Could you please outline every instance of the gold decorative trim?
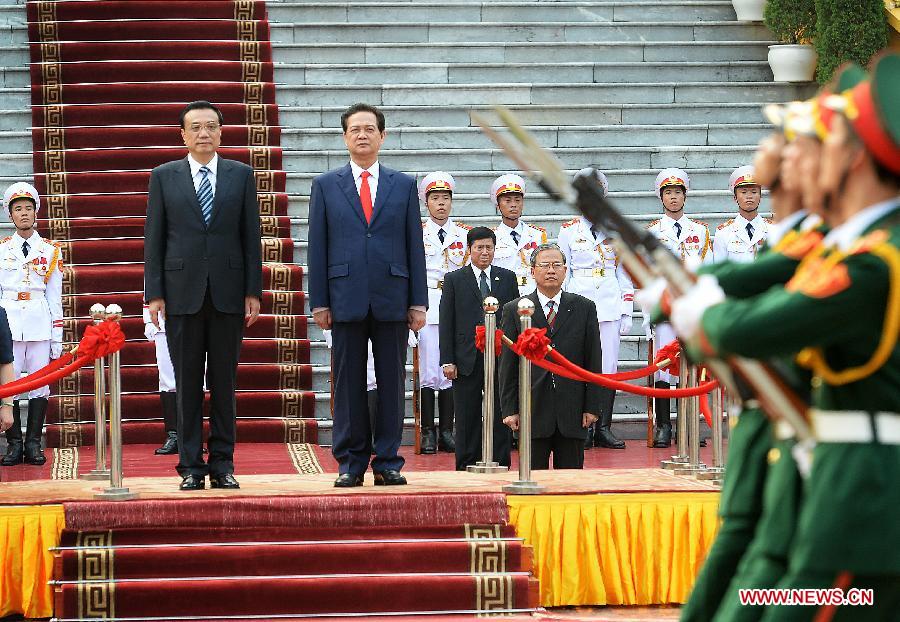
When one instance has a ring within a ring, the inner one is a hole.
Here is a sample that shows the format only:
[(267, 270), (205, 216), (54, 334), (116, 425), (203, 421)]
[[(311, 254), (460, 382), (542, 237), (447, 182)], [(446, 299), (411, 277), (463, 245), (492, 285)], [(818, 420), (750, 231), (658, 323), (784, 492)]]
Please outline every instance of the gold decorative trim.
[[(56, 396), (60, 421), (64, 423), (77, 421), (79, 417), (79, 408), (81, 404), (81, 400), (80, 396)], [(76, 341), (71, 339), (68, 342)], [(80, 446), (80, 444), (73, 446)]]
[(470, 572), (474, 574), (477, 573), (503, 573), (507, 572), (507, 542), (500, 540), (474, 539), (469, 542), (470, 552)]
[(293, 465), (297, 472), (302, 475), (311, 475), (325, 473), (319, 462), (311, 445), (307, 443), (295, 443), (287, 442), (287, 449)]
[(258, 22), (249, 20), (241, 20), (236, 22), (236, 39), (247, 41), (257, 41), (258, 39), (257, 32)]
[(497, 539), (502, 537), (501, 532), (501, 526), (496, 524), (490, 525), (480, 525), (464, 524), (465, 538), (468, 539)]
[(253, 169), (258, 171), (260, 170), (264, 171), (271, 170), (271, 150), (267, 147), (257, 147), (250, 147), (250, 164)]
[(61, 85), (63, 81), (61, 76), (62, 66), (59, 62), (45, 62), (41, 64), (42, 83), (46, 85)]
[(279, 339), (276, 341), (277, 351), (277, 363), (282, 364), (300, 364), (298, 357), (298, 341), (291, 339)]
[(268, 125), (267, 120), (267, 107), (263, 104), (246, 104), (246, 125), (259, 125), (264, 126)]
[(262, 250), (262, 261), (269, 263), (278, 263), (282, 261), (283, 246), (281, 238), (264, 238), (261, 240)]
[(274, 191), (275, 179), (275, 171), (254, 171), (257, 193), (270, 193)]
[(260, 216), (274, 216), (276, 207), (276, 199), (274, 194), (270, 193), (266, 193), (262, 194), (258, 194), (257, 197)]
[(65, 129), (61, 128), (46, 128), (43, 130), (44, 136), (44, 150), (65, 150)]
[(61, 150), (48, 150), (44, 152), (44, 170), (48, 173), (62, 173), (66, 170), (65, 161), (65, 152)]
[(62, 127), (64, 124), (63, 116), (64, 106), (54, 105), (52, 106), (46, 106), (43, 108), (44, 112), (44, 121), (43, 125), (46, 127)]
[[(45, 199), (48, 218), (64, 219), (68, 217), (67, 206), (67, 196), (58, 196), (50, 191), (51, 184), (56, 182), (56, 176), (50, 174), (47, 178), (48, 188), (48, 195)], [(64, 186), (64, 177), (62, 183)]]
[(41, 43), (59, 41), (58, 30), (58, 23), (55, 18), (51, 20), (42, 20), (37, 24), (38, 34), (38, 39)]
[(488, 612), (498, 610), (508, 610), (513, 608), (513, 584), (512, 577), (508, 575), (477, 575), (473, 577), (476, 588), (475, 610), (481, 612)]
[(268, 146), (269, 140), (268, 141), (269, 136), (268, 127), (257, 125), (248, 125), (248, 134), (247, 145), (253, 147), (263, 147)]
[(77, 395), (79, 394), (78, 390), (79, 382), (81, 376), (82, 370), (79, 370), (74, 373), (59, 380), (59, 391), (60, 395)]
[(245, 104), (263, 104), (264, 92), (264, 84), (257, 82), (253, 83), (249, 82), (243, 82), (243, 99)]
[[(69, 220), (65, 219), (50, 219), (48, 222), (48, 227), (50, 234), (50, 238), (56, 240), (63, 240), (70, 239), (70, 233)], [(65, 270), (69, 266), (64, 266)]]
[[(63, 319), (63, 341), (67, 343), (74, 343), (81, 340), (77, 336), (77, 319), (70, 317)], [(65, 282), (65, 276), (64, 278), (64, 284)]]
[(250, 62), (244, 61), (241, 66), (242, 82), (262, 82), (262, 63), (254, 61)]
[[(49, 195), (55, 195), (66, 194), (67, 186), (67, 177), (65, 172), (46, 173), (47, 193)], [(49, 218), (65, 218), (65, 216), (57, 216), (50, 213)]]
[(254, 0), (235, 0), (234, 5), (234, 20), (252, 20), (254, 17)]
[(52, 1), (37, 2), (37, 9), (38, 21), (43, 22), (56, 21), (56, 3)]
[(63, 103), (62, 92), (62, 84), (43, 84), (42, 87), (43, 105), (60, 105)]
[(287, 314), (275, 315), (275, 338), (294, 338), (296, 331), (296, 324), (295, 317)]
[[(71, 265), (64, 265), (62, 270), (63, 282), (63, 295), (70, 296), (77, 292), (77, 272)], [(74, 313), (65, 315), (72, 317)], [(74, 324), (73, 326), (73, 332), (75, 329)], [(50, 222), (54, 222), (52, 219)]]
[(277, 217), (269, 216), (260, 216), (260, 230), (262, 238), (274, 238), (279, 237), (278, 232), (278, 221)]
[(271, 292), (272, 298), (272, 315), (293, 315), (293, 293), (284, 291), (276, 291)]
[(83, 446), (83, 427), (80, 423), (64, 422), (59, 427), (59, 442), (60, 448), (68, 449)]
[(70, 447), (68, 448), (53, 448), (52, 453), (51, 480), (75, 480), (78, 476), (78, 469), (79, 453), (77, 447)]
[[(282, 407), (281, 409), (282, 417), (292, 419), (300, 419), (302, 416), (303, 393), (294, 391), (284, 391), (280, 393), (282, 402)], [(304, 436), (305, 434), (305, 426), (304, 428)]]
[[(280, 263), (270, 263), (265, 265), (268, 269), (269, 275), (268, 286), (265, 288), (269, 290), (286, 291), (290, 290), (291, 280), (291, 270), (287, 265)], [(273, 217), (265, 217), (270, 219), (277, 220)]]
[(77, 553), (77, 609), (78, 617), (85, 617), (93, 619), (115, 619), (114, 551), (112, 530), (97, 532), (79, 532), (76, 539)]
[(260, 42), (256, 41), (239, 41), (239, 60), (242, 62), (261, 62), (260, 49), (261, 49)]
[(56, 41), (40, 44), (42, 62), (49, 63), (57, 63), (61, 62), (61, 45)]
[(284, 390), (291, 390), (298, 391), (302, 389), (301, 384), (301, 366), (296, 364), (279, 365), (279, 383), (278, 388)]

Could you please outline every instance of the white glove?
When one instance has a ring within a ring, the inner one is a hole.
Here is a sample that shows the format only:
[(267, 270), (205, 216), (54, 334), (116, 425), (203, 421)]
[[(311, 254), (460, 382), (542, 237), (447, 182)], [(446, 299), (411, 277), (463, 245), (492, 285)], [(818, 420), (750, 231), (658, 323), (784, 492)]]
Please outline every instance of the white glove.
[(62, 343), (53, 341), (50, 345), (50, 358), (54, 360), (60, 358), (62, 351)]
[(330, 330), (323, 330), (323, 337), (326, 344), (328, 348), (332, 348), (332, 331)]
[(803, 441), (798, 442), (792, 447), (791, 452), (797, 466), (798, 471), (804, 479), (808, 479), (812, 468), (813, 454), (816, 444), (814, 440)]
[(414, 331), (410, 330), (408, 333), (408, 347), (416, 347), (418, 343), (417, 335)]
[(670, 320), (677, 334), (684, 339), (691, 339), (696, 335), (700, 328), (702, 317), (707, 309), (724, 301), (726, 297), (715, 276), (706, 274), (699, 277), (696, 283), (681, 297), (673, 301)]
[(633, 322), (631, 315), (622, 315), (620, 319), (620, 323), (619, 332), (620, 336), (629, 334), (632, 328)]
[(151, 322), (145, 323), (144, 334), (148, 341), (154, 341), (155, 336), (161, 331)]
[(649, 318), (652, 314), (654, 310), (659, 304), (663, 296), (666, 289), (666, 281), (661, 278), (657, 278), (635, 293), (635, 299), (641, 307), (645, 318)]

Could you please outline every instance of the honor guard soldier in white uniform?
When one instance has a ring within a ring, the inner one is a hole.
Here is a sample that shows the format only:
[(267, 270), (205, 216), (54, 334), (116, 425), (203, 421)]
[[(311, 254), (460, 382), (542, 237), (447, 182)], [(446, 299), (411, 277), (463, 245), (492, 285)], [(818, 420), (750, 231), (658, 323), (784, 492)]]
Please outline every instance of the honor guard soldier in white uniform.
[(167, 342), (164, 313), (159, 313), (159, 329), (155, 326), (151, 320), (149, 312), (149, 305), (143, 305), (144, 332), (147, 340), (154, 343), (159, 379), (159, 393), (166, 435), (163, 445), (153, 452), (157, 455), (169, 455), (178, 453), (178, 440), (176, 428), (177, 416), (177, 397), (174, 371), (169, 352)]
[(494, 229), (497, 240), (493, 264), (514, 271), (517, 277), (520, 295), (532, 294), (536, 287), (531, 271), (530, 256), (534, 249), (547, 242), (546, 230), (540, 227), (527, 224), (520, 219), (524, 210), (525, 194), (525, 181), (522, 177), (512, 174), (506, 174), (497, 178), (493, 183), (491, 189), (491, 201), (502, 217), (502, 222)]
[(757, 251), (761, 248), (767, 238), (770, 222), (758, 215), (762, 193), (761, 186), (755, 181), (753, 165), (738, 167), (730, 176), (729, 185), (738, 208), (737, 216), (718, 226), (716, 232), (713, 245), (714, 258), (716, 262), (731, 261), (747, 264), (755, 259)]
[[(16, 233), (0, 242), (0, 289), (2, 296), (0, 303), (6, 310), (13, 341), (15, 377), (36, 372), (61, 355), (63, 326), (62, 295), (62, 258), (60, 248), (39, 235), (34, 228), (40, 205), (39, 193), (32, 185), (18, 181), (4, 192), (4, 204), (16, 229)], [(41, 437), (50, 391), (48, 385), (29, 392), (26, 430), (23, 450), (19, 401), (15, 403), (13, 427), (7, 432), (8, 447), (6, 456), (0, 461), (5, 467), (23, 462), (40, 466), (46, 462), (41, 446)]]
[[(562, 224), (557, 241), (567, 260), (568, 271), (563, 290), (587, 297), (595, 303), (599, 325), (602, 348), (602, 374), (616, 373), (618, 366), (620, 336), (630, 332), (632, 325), (634, 290), (633, 284), (604, 233), (583, 216)], [(625, 443), (616, 437), (610, 429), (616, 391), (605, 390), (601, 399), (599, 420), (589, 428), (585, 444), (586, 449), (592, 446), (617, 449), (625, 449)], [(576, 177), (593, 177), (601, 187), (605, 197), (608, 193), (608, 182), (604, 173), (587, 167), (576, 173)]]
[[(676, 168), (668, 168), (661, 171), (656, 178), (655, 189), (664, 210), (663, 217), (650, 223), (647, 228), (668, 248), (690, 268), (695, 270), (699, 265), (713, 262), (713, 251), (708, 227), (705, 223), (693, 220), (684, 215), (686, 197), (690, 189), (690, 178), (683, 170)], [(654, 409), (656, 420), (656, 430), (654, 438), (654, 447), (668, 447), (671, 443), (670, 398), (655, 398)], [(654, 326), (654, 354), (661, 348), (675, 339), (675, 334), (669, 323), (662, 323)], [(673, 384), (677, 384), (678, 379), (667, 372), (657, 372), (655, 387), (667, 389)]]
[[(468, 262), (469, 256), (466, 238), (469, 228), (451, 220), (452, 196), (456, 183), (449, 173), (438, 171), (429, 174), (422, 179), (418, 188), (420, 199), (427, 209), (429, 216), (422, 225), (426, 267), (429, 306), (426, 315), (426, 323), (419, 333), (419, 374), (420, 378), (421, 450), (423, 454), (434, 454), (437, 449), (447, 452), (455, 452), (454, 431), (454, 411), (452, 381), (444, 375), (440, 363), (439, 330), (439, 313), (444, 274), (462, 267)], [(437, 395), (439, 415), (439, 433), (435, 433), (435, 391)]]

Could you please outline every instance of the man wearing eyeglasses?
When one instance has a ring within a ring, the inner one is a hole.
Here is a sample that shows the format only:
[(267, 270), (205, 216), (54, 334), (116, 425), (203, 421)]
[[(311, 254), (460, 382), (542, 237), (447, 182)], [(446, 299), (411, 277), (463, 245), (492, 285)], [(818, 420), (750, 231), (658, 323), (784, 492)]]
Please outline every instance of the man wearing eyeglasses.
[[(583, 469), (585, 430), (598, 420), (603, 389), (597, 385), (563, 378), (532, 364), (532, 469), (549, 469), (551, 453), (554, 469)], [(534, 328), (545, 329), (553, 347), (569, 360), (587, 370), (599, 373), (602, 368), (601, 342), (595, 303), (582, 295), (561, 291), (566, 274), (566, 258), (557, 244), (542, 244), (535, 249), (530, 259), (537, 290), (526, 297), (536, 306), (531, 322)], [(519, 357), (506, 348), (501, 355), (499, 375), (503, 422), (514, 430), (519, 430)], [(503, 309), (502, 330), (514, 342), (521, 332), (517, 308), (521, 297), (506, 304)]]
[[(217, 156), (221, 141), (223, 117), (219, 109), (206, 100), (189, 103), (180, 115), (181, 134), (189, 153), (186, 158), (161, 165), (151, 172), (145, 233), (145, 297), (152, 323), (160, 329), (160, 315), (164, 312), (169, 350), (175, 371), (177, 398), (178, 474), (183, 478), (180, 490), (203, 490), (207, 474), (212, 488), (237, 489), (233, 458), (236, 425), (235, 384), (245, 318), (248, 327), (258, 318), (262, 288), (260, 225), (254, 171), (247, 165)], [(202, 437), (204, 386), (204, 365), (208, 361), (207, 379), (211, 402), (208, 464), (204, 462)]]

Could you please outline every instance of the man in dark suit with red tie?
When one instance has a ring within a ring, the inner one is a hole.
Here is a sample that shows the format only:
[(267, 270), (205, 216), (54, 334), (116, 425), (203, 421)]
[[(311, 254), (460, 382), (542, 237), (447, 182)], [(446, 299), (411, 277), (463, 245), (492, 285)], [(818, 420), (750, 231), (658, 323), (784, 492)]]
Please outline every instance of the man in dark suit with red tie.
[[(577, 381), (557, 376), (532, 364), (532, 469), (549, 469), (551, 453), (555, 469), (583, 469), (585, 429), (598, 419), (602, 393), (607, 390), (595, 384)], [(601, 344), (596, 308), (591, 299), (561, 290), (566, 271), (566, 258), (557, 244), (544, 244), (535, 249), (530, 259), (537, 290), (525, 297), (534, 303), (533, 328), (545, 328), (554, 348), (573, 363), (593, 372), (600, 373), (602, 367)], [(516, 431), (519, 426), (519, 358), (505, 347), (500, 360), (500, 392), (504, 423)], [(521, 332), (517, 307), (520, 297), (505, 305), (502, 320), (503, 333), (515, 341)]]
[(362, 486), (371, 455), (373, 434), (369, 422), (366, 391), (366, 362), (371, 338), (378, 392), (378, 414), (375, 421), (374, 438), (375, 457), (371, 460), (375, 485), (404, 485), (407, 481), (400, 472), (405, 461), (399, 454), (405, 406), (405, 367), (408, 330), (418, 331), (424, 324), (428, 301), (424, 249), (415, 179), (379, 164), (377, 157), (386, 136), (384, 116), (376, 107), (357, 103), (346, 110), (341, 117), (344, 140), (350, 155), (349, 164), (318, 176), (313, 180), (309, 212), (309, 291), (314, 320), (321, 329), (333, 329), (334, 415), (332, 452), (340, 467), (335, 487)]
[[(221, 158), (216, 154), (221, 141), (223, 116), (211, 102), (199, 101), (187, 105), (181, 115), (182, 138), (188, 150), (188, 157), (156, 167), (151, 173), (145, 229), (144, 269), (145, 295), (152, 323), (158, 328), (160, 311), (164, 313), (170, 353), (176, 376), (179, 453), (178, 473), (182, 476), (181, 490), (204, 489), (207, 473), (213, 488), (237, 489), (233, 458), (236, 430), (235, 384), (245, 316), (249, 327), (259, 315), (262, 281), (260, 223), (254, 173), (246, 164)], [(209, 464), (204, 462), (202, 434), (203, 422), (204, 376), (210, 392)]]

